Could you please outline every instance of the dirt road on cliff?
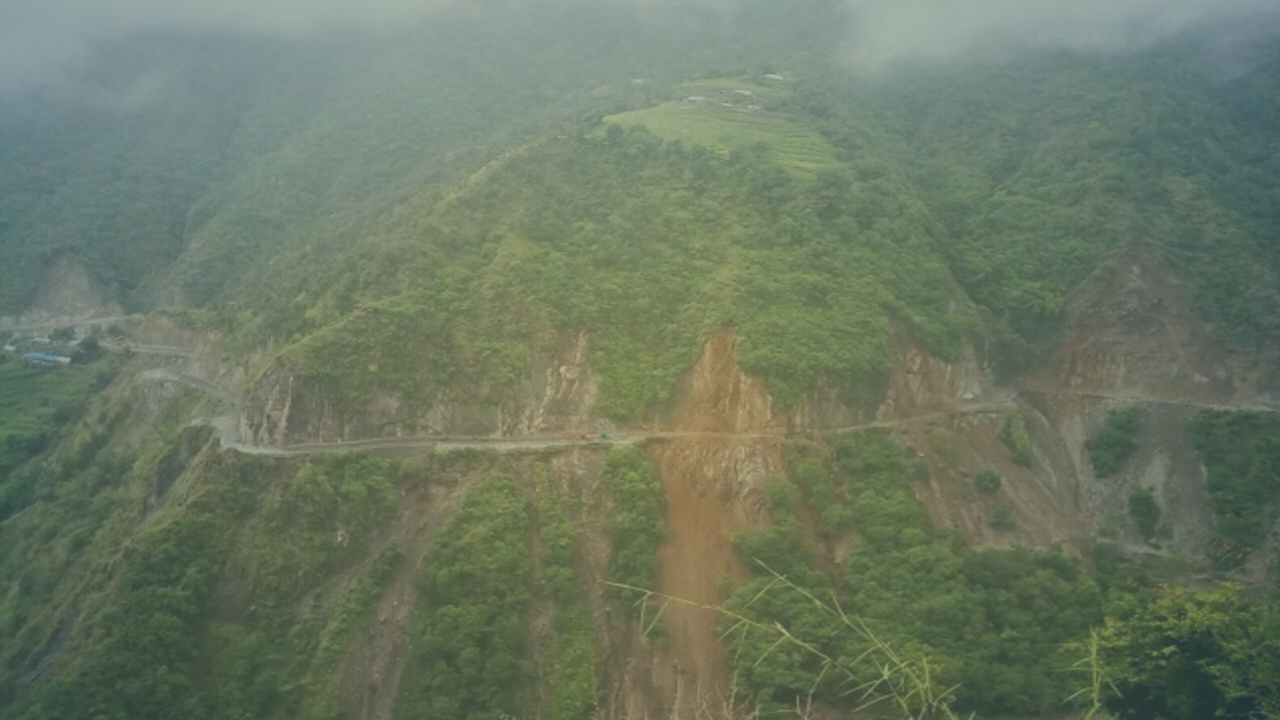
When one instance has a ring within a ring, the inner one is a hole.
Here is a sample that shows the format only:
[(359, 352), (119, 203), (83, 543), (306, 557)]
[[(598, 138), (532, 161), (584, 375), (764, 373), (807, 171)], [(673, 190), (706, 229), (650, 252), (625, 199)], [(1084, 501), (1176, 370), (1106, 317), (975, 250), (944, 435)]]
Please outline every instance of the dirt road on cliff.
[[(776, 441), (793, 435), (784, 431), (622, 431), (610, 436), (584, 440), (565, 433), (512, 436), (434, 434), (369, 438), (275, 446), (256, 445), (243, 442), (235, 415), (198, 418), (191, 425), (213, 427), (218, 431), (222, 447), (238, 452), (255, 455), (290, 456), (326, 453), (400, 451), (419, 449), (441, 451), (474, 449), (510, 452), (529, 451), (563, 447), (597, 447), (628, 446), (656, 442), (711, 440), (717, 439)], [(1015, 406), (1010, 403), (972, 405), (913, 417), (832, 428), (821, 428), (794, 434), (798, 436), (825, 436), (878, 428), (891, 428), (961, 415), (988, 414), (1008, 411)], [(230, 390), (171, 368), (141, 372), (138, 377), (145, 382), (174, 383), (190, 387), (227, 402), (236, 403), (236, 395)]]
[[(247, 454), (286, 456), (343, 452), (403, 451), (416, 449), (441, 451), (474, 449), (507, 452), (529, 451), (565, 447), (596, 447), (627, 446), (655, 442), (725, 439), (766, 441), (792, 437), (828, 436), (873, 429), (888, 429), (968, 415), (999, 414), (1017, 409), (1016, 395), (1002, 401), (963, 403), (949, 409), (907, 417), (828, 428), (815, 428), (795, 433), (778, 430), (621, 430), (610, 437), (585, 440), (563, 433), (514, 436), (430, 434), (305, 443), (280, 446), (252, 445), (241, 440), (236, 417), (224, 416), (197, 419), (193, 424), (217, 428), (223, 448)], [(1266, 403), (1230, 404), (1113, 394), (1029, 389), (1025, 392), (1109, 400), (1130, 403), (1172, 404), (1211, 410), (1258, 412), (1280, 412), (1280, 406)], [(236, 393), (171, 367), (141, 372), (138, 379), (148, 382), (172, 382), (187, 386), (232, 404), (237, 402)]]

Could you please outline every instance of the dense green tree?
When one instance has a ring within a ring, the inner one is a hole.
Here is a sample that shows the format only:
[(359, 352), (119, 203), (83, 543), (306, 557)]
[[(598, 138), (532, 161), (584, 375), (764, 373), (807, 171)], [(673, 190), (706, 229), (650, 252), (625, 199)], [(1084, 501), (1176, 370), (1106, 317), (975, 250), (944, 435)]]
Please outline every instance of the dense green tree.
[(656, 587), (657, 574), (656, 551), (665, 534), (665, 501), (660, 481), (649, 460), (642, 451), (634, 448), (619, 448), (610, 451), (605, 460), (601, 480), (610, 497), (613, 508), (606, 526), (612, 546), (610, 581), (627, 588), (615, 588), (620, 600), (627, 606), (628, 612), (639, 611), (635, 604), (643, 599), (643, 590)]
[(1264, 540), (1280, 512), (1280, 422), (1270, 413), (1250, 413), (1204, 412), (1197, 415), (1188, 426), (1188, 433), (1205, 465), (1208, 495), (1216, 520), (1218, 532), (1225, 541), (1217, 559), (1230, 567), (1243, 561), (1245, 554)]
[(985, 470), (978, 473), (974, 478), (974, 484), (976, 489), (983, 495), (994, 495), (1000, 492), (1002, 485), (1002, 479), (1000, 475), (990, 470)]
[(1131, 493), (1128, 500), (1128, 514), (1134, 521), (1141, 536), (1147, 540), (1154, 539), (1159, 529), (1161, 510), (1153, 492), (1148, 488), (1138, 488)]
[(519, 487), (509, 477), (493, 476), (470, 492), (434, 547), (433, 558), (420, 579), (422, 609), (418, 610), (412, 657), (397, 699), (396, 717), (430, 717), (445, 720), (473, 720), (520, 713), (518, 702), (533, 674), (529, 661), (525, 622), (534, 593), (531, 561), (527, 544), (530, 528), (529, 508)]
[(1106, 676), (1117, 692), (1107, 701), (1108, 708), (1126, 720), (1195, 720), (1219, 717), (1280, 717), (1280, 613), (1251, 596), (1239, 585), (1226, 584), (1204, 592), (1171, 587), (1162, 591), (1153, 604), (1128, 617), (1109, 621), (1100, 638)]
[(1138, 437), (1142, 428), (1142, 411), (1138, 407), (1109, 412), (1101, 427), (1086, 441), (1085, 446), (1095, 476), (1102, 478), (1114, 475), (1121, 471), (1128, 460), (1138, 448)]

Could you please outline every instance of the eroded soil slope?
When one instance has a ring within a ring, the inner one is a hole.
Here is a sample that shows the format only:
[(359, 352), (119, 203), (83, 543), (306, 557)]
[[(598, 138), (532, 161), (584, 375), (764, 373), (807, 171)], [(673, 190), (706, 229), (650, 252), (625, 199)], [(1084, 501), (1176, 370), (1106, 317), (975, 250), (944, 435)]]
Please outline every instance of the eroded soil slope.
[[(725, 600), (727, 583), (743, 580), (746, 571), (731, 544), (733, 534), (767, 521), (760, 491), (767, 479), (782, 476), (781, 435), (768, 436), (780, 424), (763, 383), (737, 369), (734, 333), (724, 330), (708, 342), (681, 389), (678, 402), (667, 424), (671, 430), (697, 432), (699, 436), (675, 437), (655, 445), (652, 451), (666, 493), (668, 537), (659, 551), (659, 592), (705, 606), (715, 606)], [(667, 606), (665, 621), (669, 638), (666, 650), (659, 655), (655, 676), (678, 717), (725, 717), (730, 685), (724, 649), (719, 640), (716, 611), (677, 601)]]

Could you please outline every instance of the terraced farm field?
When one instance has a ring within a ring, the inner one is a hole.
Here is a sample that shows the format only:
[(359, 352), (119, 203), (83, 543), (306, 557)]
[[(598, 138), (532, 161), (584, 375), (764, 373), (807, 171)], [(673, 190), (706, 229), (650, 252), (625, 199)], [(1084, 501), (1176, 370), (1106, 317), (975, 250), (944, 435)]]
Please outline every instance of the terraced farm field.
[(823, 171), (841, 167), (833, 147), (813, 128), (795, 120), (784, 106), (792, 91), (781, 80), (767, 83), (730, 79), (710, 79), (678, 85), (677, 98), (653, 107), (606, 116), (604, 121), (625, 126), (640, 125), (662, 138), (707, 147), (722, 154), (755, 146), (764, 146), (773, 161), (802, 177), (814, 177)]

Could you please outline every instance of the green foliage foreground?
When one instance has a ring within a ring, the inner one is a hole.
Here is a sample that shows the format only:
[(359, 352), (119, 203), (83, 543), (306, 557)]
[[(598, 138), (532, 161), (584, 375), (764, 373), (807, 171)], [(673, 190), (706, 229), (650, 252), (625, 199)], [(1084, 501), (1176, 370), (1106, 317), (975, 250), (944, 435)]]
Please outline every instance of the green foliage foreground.
[[(831, 515), (828, 506), (787, 503), (785, 492), (770, 492), (785, 502), (773, 504), (774, 528), (739, 537), (739, 552), (765, 571), (734, 593), (726, 608), (749, 623), (730, 622), (731, 655), (735, 671), (768, 710), (779, 712), (810, 700), (841, 703), (848, 693), (875, 686), (884, 676), (886, 663), (928, 669), (934, 698), (945, 698), (947, 711), (997, 714), (1052, 712), (1070, 693), (1072, 680), (1059, 670), (1071, 663), (1060, 647), (1102, 620), (1102, 596), (1084, 568), (1062, 554), (968, 549), (956, 539), (933, 532), (913, 490), (923, 471), (910, 453), (882, 433), (864, 433), (834, 440), (827, 454), (811, 447), (792, 454), (790, 470), (803, 495), (846, 507), (850, 524), (824, 526), (843, 534), (855, 529), (861, 541), (833, 577), (826, 574), (802, 536), (801, 515)], [(776, 627), (805, 643), (778, 643)], [(942, 705), (932, 709), (928, 717), (944, 717)], [(838, 495), (821, 489), (831, 485), (843, 488)], [(888, 648), (898, 660), (886, 660)], [(910, 713), (924, 712), (918, 703)]]
[[(403, 563), (382, 534), (397, 511), (397, 489), (454, 473), (484, 472), (430, 548), (419, 581), (420, 604), (413, 621), (412, 654), (396, 699), (396, 717), (476, 718), (537, 705), (552, 717), (589, 718), (598, 699), (594, 631), (577, 572), (576, 506), (539, 461), (517, 475), (493, 471), (497, 459), (470, 455), (414, 472), (359, 454), (283, 460), (254, 459), (215, 451), (206, 432), (177, 425), (168, 440), (131, 449), (107, 441), (129, 426), (131, 402), (93, 405), (68, 442), (50, 457), (28, 511), (0, 528), (7, 546), (36, 561), (16, 568), (17, 556), (3, 555), (5, 575), (17, 578), (0, 601), (6, 668), (2, 717), (133, 718), (333, 718), (343, 711), (334, 678), (354, 637), (373, 622), (372, 610)], [(1078, 656), (1072, 646), (1109, 617), (1098, 637), (1099, 674), (1123, 693), (1097, 696), (1125, 718), (1200, 718), (1217, 711), (1273, 713), (1279, 652), (1275, 609), (1236, 588), (1150, 595), (1136, 570), (1024, 550), (978, 551), (932, 529), (914, 494), (928, 473), (915, 456), (884, 432), (865, 432), (817, 442), (792, 442), (785, 453), (787, 475), (767, 486), (774, 526), (738, 537), (737, 548), (760, 571), (730, 599), (725, 628), (738, 678), (767, 712), (794, 708), (797, 702), (894, 705), (913, 718), (1053, 712), (1081, 680), (1065, 671)], [(649, 459), (637, 448), (619, 448), (601, 459), (601, 483), (613, 506), (604, 527), (614, 547), (610, 577), (625, 588), (653, 587), (655, 549), (662, 536), (662, 489)], [(82, 602), (87, 623), (65, 643), (76, 651), (30, 694), (17, 685), (56, 635), (68, 601)], [(1243, 425), (1210, 415), (1201, 431), (1234, 429), (1214, 442), (1254, 442), (1270, 425), (1251, 415)], [(85, 583), (85, 567), (115, 567), (93, 595), (68, 594), (59, 577)], [(822, 556), (857, 537), (843, 564)], [(123, 553), (91, 538), (132, 538)], [(530, 634), (529, 618), (544, 613), (550, 629)], [(39, 519), (59, 519), (52, 532)]]
[[(911, 487), (921, 479), (908, 454), (883, 433), (866, 433), (837, 439), (827, 447), (807, 443), (794, 446), (788, 456), (789, 479), (776, 481), (768, 490), (774, 526), (739, 536), (736, 547), (757, 568), (756, 578), (736, 590), (722, 611), (734, 670), (766, 714), (786, 715), (813, 702), (849, 707), (864, 704), (890, 706), (907, 717), (945, 718), (972, 711), (984, 716), (1043, 715), (1060, 711), (1064, 702), (1095, 715), (1104, 708), (1127, 720), (1188, 720), (1212, 717), (1280, 717), (1280, 610), (1273, 599), (1228, 583), (1205, 591), (1156, 586), (1151, 572), (1101, 548), (1087, 563), (1055, 552), (969, 549), (955, 537), (932, 532)], [(1233, 427), (1232, 439), (1260, 451), (1271, 446), (1244, 431), (1271, 418), (1227, 418), (1206, 413), (1194, 428), (1206, 453), (1227, 439), (1213, 433)], [(832, 571), (805, 538), (804, 518), (816, 518), (828, 542), (856, 533), (859, 539), (844, 565)], [(1137, 501), (1135, 515), (1147, 537), (1157, 532), (1159, 506)], [(813, 498), (845, 508), (848, 520), (836, 525), (822, 523), (830, 507), (810, 504)]]
[(1280, 611), (1249, 595), (1241, 586), (1228, 584), (1203, 592), (1174, 588), (1164, 590), (1153, 604), (1128, 617), (1111, 620), (1099, 636), (1104, 675), (1114, 689), (1104, 704), (1122, 720), (1192, 720), (1239, 717), (1280, 718)]

